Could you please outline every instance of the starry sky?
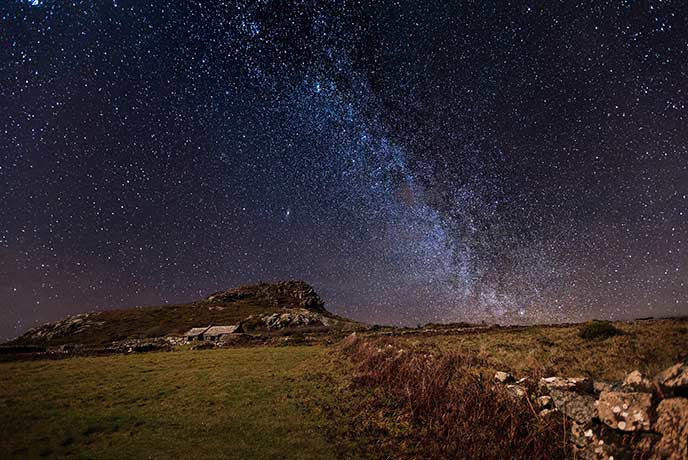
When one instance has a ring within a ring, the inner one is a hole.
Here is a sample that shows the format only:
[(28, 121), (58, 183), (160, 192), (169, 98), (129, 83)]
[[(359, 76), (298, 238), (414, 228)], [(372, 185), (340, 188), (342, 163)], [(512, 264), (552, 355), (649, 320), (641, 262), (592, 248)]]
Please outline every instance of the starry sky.
[(364, 321), (407, 325), (447, 321), (550, 322), (688, 314), (688, 3), (681, 1), (467, 1), (259, 0), (255, 1), (1, 0), (0, 5), (0, 339), (13, 337), (34, 325), (83, 311), (189, 301), (221, 289), (262, 281), (300, 278), (314, 285), (331, 311)]

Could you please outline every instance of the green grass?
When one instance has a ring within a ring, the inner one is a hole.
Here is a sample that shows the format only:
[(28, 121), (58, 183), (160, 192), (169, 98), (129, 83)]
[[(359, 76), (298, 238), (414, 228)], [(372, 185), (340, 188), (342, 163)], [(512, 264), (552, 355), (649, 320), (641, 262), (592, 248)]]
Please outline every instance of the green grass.
[(308, 377), (329, 351), (320, 347), (284, 347), (195, 351), (10, 363), (0, 364), (0, 459), (50, 458), (109, 459), (139, 458), (154, 459), (187, 458), (216, 459), (335, 459), (335, 448), (323, 436), (323, 426), (328, 423), (315, 404), (307, 404), (306, 398), (315, 398), (320, 405), (332, 398), (333, 391), (326, 382)]

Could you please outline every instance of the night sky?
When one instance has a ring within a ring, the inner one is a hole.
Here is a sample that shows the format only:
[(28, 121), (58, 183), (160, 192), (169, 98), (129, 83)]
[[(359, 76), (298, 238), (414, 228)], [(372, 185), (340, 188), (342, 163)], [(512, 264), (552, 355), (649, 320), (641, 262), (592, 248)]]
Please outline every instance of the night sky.
[(543, 322), (688, 314), (688, 3), (681, 1), (387, 1), (262, 0), (252, 1), (1, 0), (0, 5), (0, 338), (14, 337), (34, 325), (84, 311), (195, 300), (217, 290), (260, 281), (302, 279), (314, 285), (331, 311), (364, 321), (408, 325), (435, 321)]

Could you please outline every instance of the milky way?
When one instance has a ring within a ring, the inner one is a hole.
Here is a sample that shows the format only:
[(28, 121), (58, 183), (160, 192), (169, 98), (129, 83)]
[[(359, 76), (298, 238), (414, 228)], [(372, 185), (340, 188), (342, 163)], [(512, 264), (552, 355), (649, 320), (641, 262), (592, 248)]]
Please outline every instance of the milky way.
[(471, 2), (245, 1), (183, 2), (10, 0), (0, 5), (0, 336), (11, 337), (36, 324), (81, 311), (187, 301), (220, 289), (261, 281), (302, 278), (314, 285), (332, 311), (366, 321), (395, 324), (456, 321), (543, 322), (688, 314), (688, 7), (685, 2)]

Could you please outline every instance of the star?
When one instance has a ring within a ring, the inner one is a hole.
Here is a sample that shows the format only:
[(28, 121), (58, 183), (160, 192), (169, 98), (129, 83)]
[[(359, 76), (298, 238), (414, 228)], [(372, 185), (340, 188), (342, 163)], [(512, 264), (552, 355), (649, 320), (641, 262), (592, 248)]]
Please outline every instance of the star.
[(568, 4), (542, 8), (518, 2), (495, 9), (486, 1), (468, 4), (352, 1), (106, 2), (100, 5), (39, 0), (0, 1), (0, 40), (8, 45), (1, 69), (3, 112), (0, 122), (0, 246), (3, 263), (0, 272), (0, 339), (38, 323), (89, 310), (180, 302), (241, 284), (290, 278), (311, 282), (333, 312), (364, 321), (413, 325), (430, 321), (546, 322), (688, 314), (688, 288), (682, 276), (688, 268), (686, 212), (688, 163), (684, 92), (687, 54), (682, 22), (688, 12), (682, 2), (660, 2), (650, 8)]

